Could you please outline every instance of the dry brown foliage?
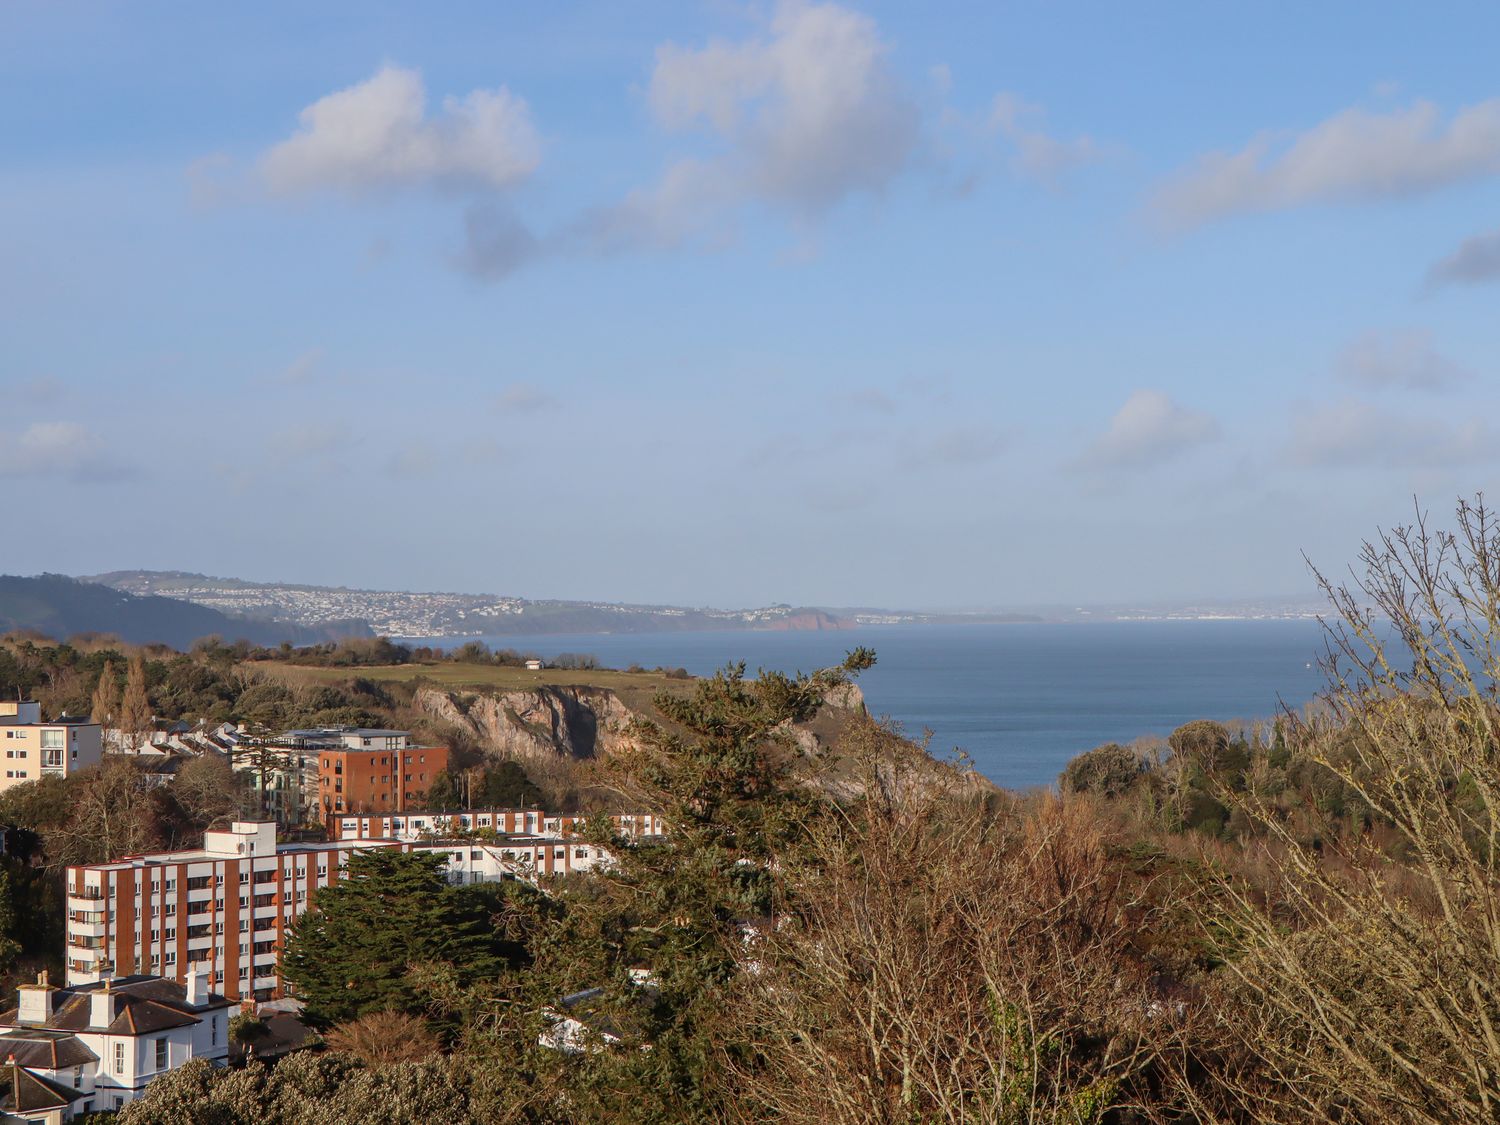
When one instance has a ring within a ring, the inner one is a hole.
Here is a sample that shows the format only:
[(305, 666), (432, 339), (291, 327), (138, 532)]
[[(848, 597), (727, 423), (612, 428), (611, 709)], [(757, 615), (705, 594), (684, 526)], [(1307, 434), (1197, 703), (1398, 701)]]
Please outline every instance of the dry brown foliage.
[(1226, 986), (1217, 993), (1220, 1026), (1257, 1058), (1261, 1078), (1235, 1091), (1242, 1111), (1259, 1118), (1294, 1121), (1405, 1122), (1492, 1122), (1500, 1117), (1500, 716), (1495, 683), (1500, 671), (1500, 530), (1481, 503), (1460, 505), (1456, 533), (1432, 532), (1423, 521), (1381, 536), (1362, 552), (1363, 574), (1353, 588), (1323, 582), (1339, 616), (1331, 628), (1326, 718), (1297, 726), (1301, 745), (1366, 803), (1375, 827), (1361, 834), (1310, 833), (1251, 788), (1225, 797), (1266, 833), (1260, 886), (1223, 874), (1217, 881), (1210, 925), (1228, 962)]
[(1043, 800), (1031, 809), (1011, 801), (977, 798), (956, 775), (948, 788), (932, 784), (930, 762), (903, 759), (894, 739), (867, 760), (863, 798), (844, 818), (816, 831), (818, 863), (795, 875), (799, 903), (746, 945), (744, 1017), (753, 1049), (750, 1061), (731, 1062), (744, 1086), (746, 1118), (802, 1122), (1092, 1122), (1133, 1107), (1145, 1112), (1162, 1105), (1156, 1083), (1162, 1054), (1173, 1050), (1190, 1017), (1187, 1006), (1166, 995), (1130, 940), (1133, 929), (1151, 922), (1127, 893), (1120, 864), (1112, 861), (1097, 822), (1087, 804)]
[(332, 1028), (323, 1038), (329, 1049), (351, 1055), (371, 1069), (380, 1069), (408, 1062), (423, 1062), (437, 1056), (441, 1050), (438, 1038), (421, 1018), (395, 1011), (371, 1013)]

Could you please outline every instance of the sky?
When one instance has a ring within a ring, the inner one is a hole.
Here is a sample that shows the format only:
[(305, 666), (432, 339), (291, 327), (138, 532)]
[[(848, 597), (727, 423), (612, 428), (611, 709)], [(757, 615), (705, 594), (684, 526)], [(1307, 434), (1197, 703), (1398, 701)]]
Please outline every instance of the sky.
[(1311, 589), (1306, 561), (1339, 572), (1375, 530), (1494, 488), (1500, 339), (1500, 7), (1480, 4), (976, 3), (352, 3), (224, 5), (11, 0), (0, 6), (0, 484), (13, 506), (0, 572), (175, 569), (269, 581), (732, 607), (777, 603), (946, 608), (1268, 596)]

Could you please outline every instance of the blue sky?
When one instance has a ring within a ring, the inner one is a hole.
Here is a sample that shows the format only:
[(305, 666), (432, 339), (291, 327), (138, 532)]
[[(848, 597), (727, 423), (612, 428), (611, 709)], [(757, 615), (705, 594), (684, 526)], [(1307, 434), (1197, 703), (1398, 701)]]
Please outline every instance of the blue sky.
[(1307, 590), (1302, 553), (1337, 569), (1372, 531), (1491, 485), (1500, 325), (1500, 85), (1492, 62), (1500, 11), (1489, 5), (749, 4), (61, 4), (14, 0), (0, 8), (0, 481), (35, 531), (7, 536), (0, 571), (81, 573), (136, 566), (335, 584), (701, 604), (969, 606), (1246, 596)]

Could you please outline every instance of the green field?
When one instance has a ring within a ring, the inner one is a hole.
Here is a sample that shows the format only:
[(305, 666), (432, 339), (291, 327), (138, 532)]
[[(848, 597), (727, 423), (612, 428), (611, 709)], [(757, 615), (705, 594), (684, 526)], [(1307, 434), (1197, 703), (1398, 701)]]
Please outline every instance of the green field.
[(682, 695), (691, 690), (692, 680), (672, 679), (655, 672), (636, 673), (612, 670), (577, 670), (547, 669), (536, 671), (507, 666), (442, 662), (438, 663), (350, 667), (318, 667), (278, 662), (256, 662), (246, 666), (291, 684), (331, 683), (360, 678), (383, 682), (426, 683), (440, 688), (493, 692), (521, 691), (543, 686), (566, 687), (592, 687), (613, 690), (629, 706), (645, 705), (661, 689)]

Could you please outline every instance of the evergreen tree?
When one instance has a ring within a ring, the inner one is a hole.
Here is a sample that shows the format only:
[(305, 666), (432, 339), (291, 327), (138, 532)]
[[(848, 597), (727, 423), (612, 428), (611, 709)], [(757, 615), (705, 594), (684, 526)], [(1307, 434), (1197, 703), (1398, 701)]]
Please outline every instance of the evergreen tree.
[(319, 892), (313, 907), (298, 920), (282, 954), (280, 970), (306, 1005), (304, 1019), (320, 1029), (374, 1012), (391, 1011), (419, 1014), (424, 1008), (423, 997), (408, 973), (411, 968), (436, 964), (448, 965), (460, 983), (471, 984), (495, 977), (503, 970), (502, 947), (489, 919), (484, 897), (449, 884), (443, 872), (446, 856), (378, 848), (351, 855), (346, 878)]
[(426, 792), (424, 802), (426, 809), (433, 811), (451, 811), (460, 807), (460, 799), (457, 787), (450, 773), (443, 769), (435, 775)]
[(539, 807), (543, 802), (543, 793), (529, 778), (523, 768), (515, 761), (505, 761), (485, 769), (479, 792), (475, 796), (476, 805), (487, 808), (502, 808)]

